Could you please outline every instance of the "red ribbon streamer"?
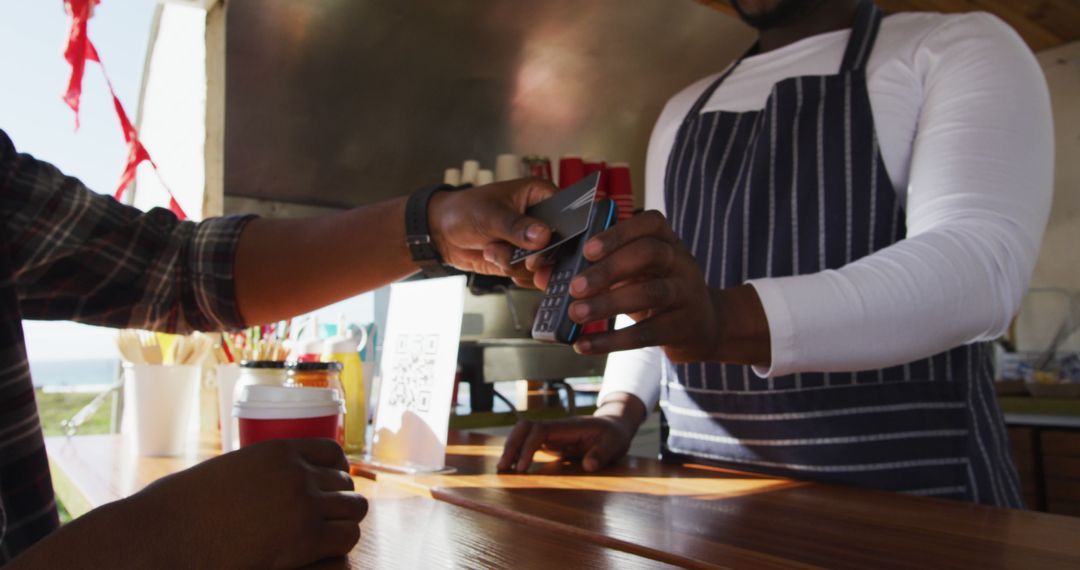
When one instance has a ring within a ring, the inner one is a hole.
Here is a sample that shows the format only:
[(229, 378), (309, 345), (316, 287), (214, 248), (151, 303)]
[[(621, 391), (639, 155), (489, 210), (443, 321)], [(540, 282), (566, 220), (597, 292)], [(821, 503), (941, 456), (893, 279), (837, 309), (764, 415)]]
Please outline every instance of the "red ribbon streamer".
[[(114, 106), (119, 119), (128, 150), (127, 162), (114, 197), (119, 201), (126, 189), (134, 178), (138, 165), (145, 161), (150, 163), (160, 177), (160, 172), (141, 141), (137, 131), (131, 123), (116, 93), (97, 52), (87, 34), (87, 25), (93, 9), (102, 0), (64, 0), (66, 7), (72, 18), (72, 22), (64, 57), (72, 67), (72, 71), (67, 91), (63, 99), (75, 114), (76, 130), (79, 126), (79, 109), (82, 90), (82, 81), (87, 60), (94, 61), (99, 64), (113, 100)], [(161, 181), (170, 198), (169, 209), (181, 220), (186, 219), (186, 215), (168, 187)]]

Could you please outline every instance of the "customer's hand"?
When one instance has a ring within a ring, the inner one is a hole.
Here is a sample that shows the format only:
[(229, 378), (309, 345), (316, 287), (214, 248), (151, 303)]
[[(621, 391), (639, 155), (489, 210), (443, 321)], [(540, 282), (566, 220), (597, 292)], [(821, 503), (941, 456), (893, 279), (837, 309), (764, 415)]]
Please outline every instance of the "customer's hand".
[(333, 440), (271, 440), (226, 454), (160, 480), (128, 498), (108, 503), (79, 517), (55, 531), (11, 561), (12, 569), (61, 568), (295, 568), (328, 558), (345, 556), (360, 539), (359, 523), (367, 513), (367, 501), (355, 492), (342, 449)]
[(518, 422), (505, 444), (503, 453), (497, 465), (499, 471), (527, 472), (532, 464), (535, 452), (541, 449), (559, 454), (563, 459), (580, 460), (585, 471), (595, 472), (622, 458), (626, 453), (637, 430), (647, 414), (644, 405), (637, 397), (624, 393), (617, 393), (591, 416), (541, 422), (522, 420)]
[(432, 198), (429, 210), (429, 223), (436, 248), (447, 263), (463, 270), (494, 275), (506, 275), (522, 286), (533, 287), (532, 273), (524, 265), (508, 266), (513, 246), (535, 251), (545, 246), (551, 238), (551, 229), (539, 220), (523, 215), (527, 208), (553, 195), (558, 190), (548, 182), (536, 179), (523, 179), (492, 184), (460, 191), (436, 193)]
[[(161, 480), (128, 499), (148, 520), (156, 520), (169, 526), (159, 539), (179, 546), (176, 564), (181, 566), (228, 568), (296, 568), (325, 558), (346, 555), (360, 538), (359, 524), (369, 508), (366, 499), (355, 493), (344, 454), (336, 442), (324, 439), (269, 440), (226, 454)], [(124, 529), (114, 529), (110, 532), (124, 533)]]

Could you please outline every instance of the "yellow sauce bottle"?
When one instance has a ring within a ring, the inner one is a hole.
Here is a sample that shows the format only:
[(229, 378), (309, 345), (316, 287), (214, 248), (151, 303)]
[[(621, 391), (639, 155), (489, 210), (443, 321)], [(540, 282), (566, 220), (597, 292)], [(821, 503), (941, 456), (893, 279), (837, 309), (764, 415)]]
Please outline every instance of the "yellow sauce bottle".
[(363, 379), (363, 368), (358, 352), (358, 347), (362, 339), (342, 335), (343, 327), (339, 327), (339, 336), (325, 341), (322, 358), (323, 362), (339, 362), (342, 366), (340, 378), (343, 386), (346, 411), (345, 420), (345, 452), (349, 455), (361, 455), (365, 450), (365, 445), (367, 422), (367, 405)]

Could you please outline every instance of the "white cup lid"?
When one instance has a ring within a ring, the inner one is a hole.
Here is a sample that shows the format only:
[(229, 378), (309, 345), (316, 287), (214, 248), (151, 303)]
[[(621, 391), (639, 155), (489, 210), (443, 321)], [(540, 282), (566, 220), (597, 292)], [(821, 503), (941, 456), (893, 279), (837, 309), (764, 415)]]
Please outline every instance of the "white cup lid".
[(344, 405), (337, 390), (326, 388), (290, 387), (271, 385), (249, 385), (242, 388), (239, 398), (233, 408), (233, 415), (239, 418), (260, 419), (293, 419), (319, 417), (344, 413)]

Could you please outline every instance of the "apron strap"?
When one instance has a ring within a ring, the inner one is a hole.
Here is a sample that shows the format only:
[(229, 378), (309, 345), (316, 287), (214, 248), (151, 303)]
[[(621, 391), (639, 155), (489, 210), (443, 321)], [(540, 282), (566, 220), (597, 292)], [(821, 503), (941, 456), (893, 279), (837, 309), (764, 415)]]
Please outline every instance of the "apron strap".
[(862, 0), (857, 8), (856, 17), (842, 63), (840, 73), (862, 70), (865, 66), (877, 36), (883, 15), (880, 10), (872, 0)]
[[(851, 36), (848, 42), (841, 67), (841, 73), (863, 69), (875, 42), (882, 18), (882, 13), (872, 0), (862, 0), (858, 6)], [(695, 102), (684, 119), (683, 124), (690, 122), (692, 118), (698, 116), (716, 90), (731, 74), (745, 58), (755, 55), (760, 51), (760, 44), (756, 42), (703, 92)]]
[(697, 116), (719, 86), (723, 83), (745, 58), (755, 55), (760, 51), (759, 41), (755, 43), (702, 93), (691, 108), (687, 115), (684, 117), (683, 124), (687, 123)]

